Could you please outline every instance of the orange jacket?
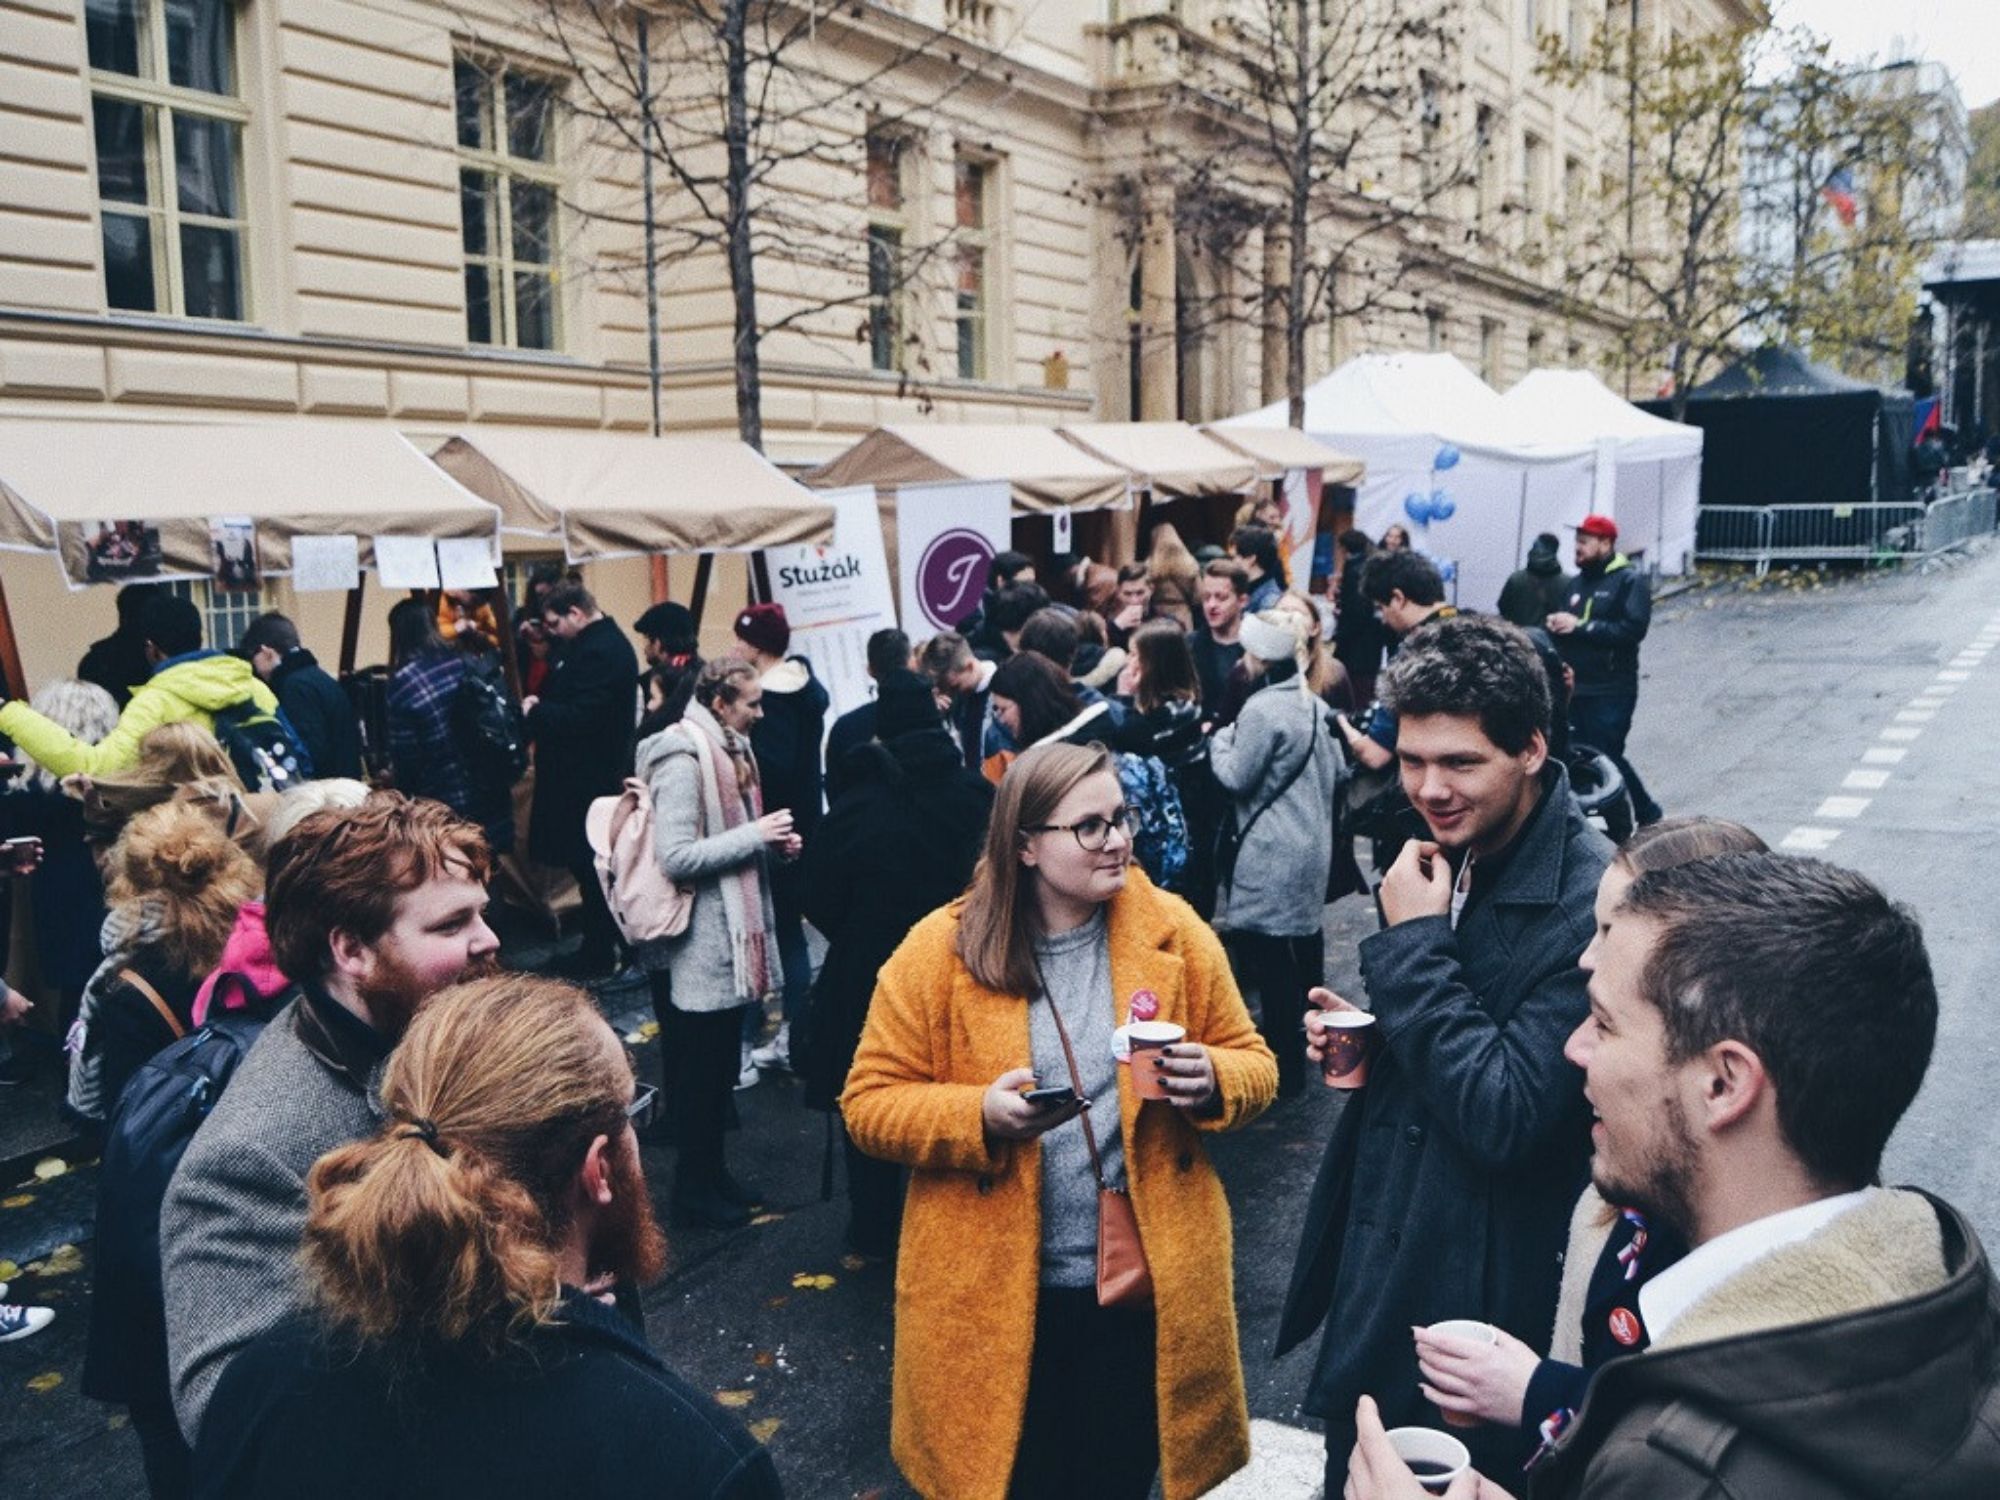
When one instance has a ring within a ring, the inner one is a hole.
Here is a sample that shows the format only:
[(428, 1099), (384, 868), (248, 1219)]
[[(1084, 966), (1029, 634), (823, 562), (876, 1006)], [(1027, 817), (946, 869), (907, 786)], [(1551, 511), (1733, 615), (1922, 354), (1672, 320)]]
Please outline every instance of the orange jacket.
[[(942, 1500), (1005, 1500), (1025, 1409), (1039, 1281), (1041, 1152), (1037, 1144), (988, 1143), (981, 1120), (984, 1091), (1001, 1074), (1031, 1062), (1027, 1005), (974, 981), (955, 951), (961, 902), (921, 921), (882, 970), (841, 1104), (847, 1127), (864, 1152), (915, 1168), (903, 1221), (898, 1276), (891, 1451), (917, 1491)], [(1198, 1120), (1166, 1103), (1138, 1101), (1122, 1071), (1118, 1096), (1130, 1190), (1155, 1286), (1160, 1433), (1166, 1500), (1200, 1495), (1249, 1461), (1248, 1419), (1233, 1307), (1231, 1222), (1226, 1199), (1197, 1132), (1236, 1129), (1261, 1114), (1276, 1094), (1276, 1064), (1248, 1015), (1216, 936), (1182, 900), (1158, 891), (1135, 866), (1109, 910), (1110, 967), (1119, 1023), (1128, 1021), (1131, 996), (1145, 989), (1159, 997), (1158, 1019), (1180, 1023), (1211, 1051), (1222, 1104), (1218, 1117)]]

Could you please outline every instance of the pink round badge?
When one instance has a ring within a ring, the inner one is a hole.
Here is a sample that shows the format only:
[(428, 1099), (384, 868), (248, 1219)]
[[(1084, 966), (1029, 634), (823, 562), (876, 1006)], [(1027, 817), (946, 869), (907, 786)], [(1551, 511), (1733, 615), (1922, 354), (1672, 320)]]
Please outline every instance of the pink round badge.
[(1159, 1013), (1159, 1003), (1157, 995), (1149, 989), (1143, 989), (1134, 993), (1130, 1003), (1130, 1018), (1134, 1021), (1148, 1021), (1156, 1019)]

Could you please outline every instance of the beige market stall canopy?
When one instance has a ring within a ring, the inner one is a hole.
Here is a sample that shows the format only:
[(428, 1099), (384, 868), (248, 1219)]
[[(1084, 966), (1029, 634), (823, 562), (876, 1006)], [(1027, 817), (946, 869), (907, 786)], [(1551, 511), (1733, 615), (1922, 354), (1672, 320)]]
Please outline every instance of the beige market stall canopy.
[(1076, 424), (1059, 429), (1063, 436), (1086, 452), (1133, 474), (1135, 484), (1150, 491), (1155, 501), (1245, 493), (1257, 482), (1257, 466), (1242, 453), (1220, 444), (1184, 422), (1149, 422)]
[(1126, 505), (1130, 501), (1127, 471), (1084, 452), (1051, 428), (1012, 424), (938, 424), (880, 427), (845, 452), (805, 475), (806, 482), (820, 488), (872, 485), (889, 487), (969, 481), (1004, 481), (1010, 485), (1014, 515), (1037, 515), (1065, 509), (1089, 510)]
[(1293, 427), (1253, 427), (1222, 423), (1206, 424), (1201, 430), (1210, 437), (1256, 461), (1261, 478), (1279, 478), (1289, 471), (1319, 469), (1325, 485), (1355, 486), (1365, 473), (1365, 465), (1361, 460), (1333, 449)]
[[(216, 540), (210, 524), (219, 518), (246, 517), (254, 528), (256, 572), (283, 575), (293, 568), (292, 541), (296, 536), (355, 535), (362, 566), (375, 565), (374, 537), (493, 538), (497, 544), (499, 512), (439, 471), (408, 440), (387, 427), (302, 420), (251, 424), (201, 424), (0, 418), (0, 549), (58, 555), (66, 577), (75, 585), (161, 575), (216, 576)], [(146, 556), (137, 568), (95, 543), (107, 528), (140, 527)]]
[(501, 508), (505, 542), (516, 551), (560, 548), (572, 563), (638, 555), (743, 551), (832, 540), (835, 509), (738, 440), (649, 436), (604, 432), (475, 427), (462, 430), (433, 454), (434, 463), (467, 489)]

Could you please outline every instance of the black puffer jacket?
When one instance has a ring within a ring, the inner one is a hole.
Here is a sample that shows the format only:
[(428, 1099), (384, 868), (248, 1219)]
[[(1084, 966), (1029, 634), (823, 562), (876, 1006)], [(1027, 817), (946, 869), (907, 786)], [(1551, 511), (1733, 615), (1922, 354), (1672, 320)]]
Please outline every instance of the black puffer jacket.
[(1565, 609), (1580, 621), (1574, 630), (1557, 638), (1558, 650), (1575, 675), (1575, 698), (1636, 694), (1639, 683), (1639, 648), (1649, 629), (1651, 612), (1650, 587), (1644, 575), (1620, 553), (1602, 568), (1586, 567), (1570, 580)]
[(845, 1084), (879, 971), (918, 920), (962, 894), (971, 877), (992, 805), (993, 788), (979, 773), (966, 769), (953, 742), (942, 729), (926, 729), (858, 747), (842, 765), (844, 789), (804, 851), (804, 915), (828, 938), (828, 953), (817, 977), (807, 1035), (793, 1038), (793, 1058), (804, 1077), (808, 1105), (831, 1109)]

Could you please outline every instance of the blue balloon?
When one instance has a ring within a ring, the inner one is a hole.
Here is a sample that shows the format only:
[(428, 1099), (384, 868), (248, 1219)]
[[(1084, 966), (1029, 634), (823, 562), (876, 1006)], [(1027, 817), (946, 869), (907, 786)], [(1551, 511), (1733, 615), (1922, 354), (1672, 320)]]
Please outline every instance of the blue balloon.
[(1457, 465), (1462, 454), (1451, 444), (1446, 444), (1439, 449), (1434, 461), (1434, 468), (1440, 471), (1449, 470)]
[(1455, 504), (1442, 489), (1431, 492), (1429, 510), (1432, 519), (1438, 521), (1448, 520), (1455, 512)]
[(1450, 582), (1456, 578), (1457, 570), (1456, 562), (1452, 560), (1441, 560), (1438, 565), (1441, 581)]
[(1412, 492), (1406, 496), (1403, 503), (1406, 514), (1417, 525), (1426, 526), (1430, 518), (1430, 505), (1428, 499), (1420, 493)]

